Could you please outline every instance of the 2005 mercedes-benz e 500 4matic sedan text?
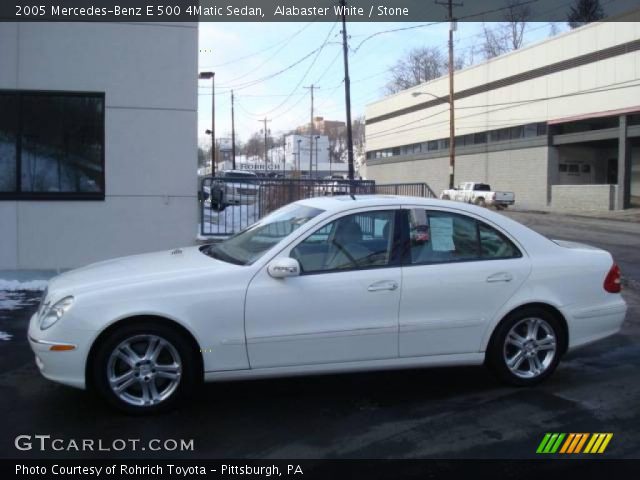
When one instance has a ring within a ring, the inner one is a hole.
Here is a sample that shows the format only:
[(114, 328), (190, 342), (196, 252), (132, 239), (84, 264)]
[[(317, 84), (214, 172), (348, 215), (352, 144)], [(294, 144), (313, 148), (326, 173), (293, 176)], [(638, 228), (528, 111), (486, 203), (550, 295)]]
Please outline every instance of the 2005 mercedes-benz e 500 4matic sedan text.
[(41, 305), (30, 321), (29, 339), (42, 374), (51, 380), (81, 388), (93, 388), (115, 407), (134, 413), (156, 412), (175, 405), (202, 380), (209, 381), (303, 374), (431, 366), (487, 364), (502, 380), (515, 385), (532, 385), (551, 375), (565, 351), (616, 333), (625, 319), (626, 305), (620, 294), (620, 273), (609, 252), (576, 243), (549, 240), (507, 217), (475, 206), (439, 200), (405, 197), (347, 196), (303, 200), (281, 208), (235, 236), (217, 244), (114, 259), (67, 272), (51, 280)]

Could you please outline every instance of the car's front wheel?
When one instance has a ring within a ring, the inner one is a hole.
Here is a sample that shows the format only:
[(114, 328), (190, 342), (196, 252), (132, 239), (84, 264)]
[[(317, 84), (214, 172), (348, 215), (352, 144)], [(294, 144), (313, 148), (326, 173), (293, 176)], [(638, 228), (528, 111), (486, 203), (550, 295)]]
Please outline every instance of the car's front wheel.
[(500, 379), (513, 385), (522, 386), (533, 385), (547, 378), (556, 368), (560, 359), (564, 342), (564, 332), (558, 319), (544, 308), (525, 308), (510, 315), (499, 325), (492, 338), (487, 353), (487, 363)]
[(195, 354), (190, 343), (180, 331), (162, 324), (142, 323), (114, 329), (98, 346), (92, 366), (92, 383), (100, 395), (112, 405), (127, 413), (138, 414), (155, 413), (168, 410), (180, 402), (198, 382), (198, 372)]

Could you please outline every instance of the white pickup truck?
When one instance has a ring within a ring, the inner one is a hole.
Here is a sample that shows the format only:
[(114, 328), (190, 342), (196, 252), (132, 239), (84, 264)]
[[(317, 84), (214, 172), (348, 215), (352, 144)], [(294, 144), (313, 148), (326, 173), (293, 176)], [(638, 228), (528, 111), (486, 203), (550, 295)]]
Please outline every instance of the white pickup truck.
[(470, 182), (462, 182), (457, 188), (444, 190), (440, 195), (441, 199), (472, 203), (481, 206), (494, 206), (499, 210), (515, 203), (515, 196), (513, 192), (492, 191), (490, 185), (482, 183)]

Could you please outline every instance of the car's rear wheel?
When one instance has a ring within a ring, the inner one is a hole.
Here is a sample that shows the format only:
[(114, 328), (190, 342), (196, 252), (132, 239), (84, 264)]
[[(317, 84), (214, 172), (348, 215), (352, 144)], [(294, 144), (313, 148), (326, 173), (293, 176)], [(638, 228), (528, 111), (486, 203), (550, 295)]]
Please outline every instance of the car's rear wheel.
[(93, 384), (100, 395), (113, 406), (127, 413), (138, 414), (155, 413), (168, 410), (180, 402), (198, 382), (198, 372), (195, 354), (190, 343), (180, 331), (162, 324), (144, 323), (137, 325), (125, 326), (111, 332), (98, 347), (92, 367)]
[(482, 207), (486, 207), (486, 202), (484, 198), (483, 197), (479, 197), (475, 202), (476, 205)]
[(487, 355), (487, 363), (500, 379), (512, 385), (525, 386), (536, 384), (543, 380), (553, 373), (559, 362), (562, 352), (561, 347), (564, 343), (564, 332), (558, 319), (545, 309), (532, 307), (523, 309), (508, 316), (497, 328), (490, 343)]

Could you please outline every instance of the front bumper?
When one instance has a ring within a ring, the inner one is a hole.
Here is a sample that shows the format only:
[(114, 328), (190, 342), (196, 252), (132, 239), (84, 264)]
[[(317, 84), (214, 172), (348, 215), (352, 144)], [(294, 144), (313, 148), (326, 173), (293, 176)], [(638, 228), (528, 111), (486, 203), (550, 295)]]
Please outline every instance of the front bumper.
[[(46, 330), (40, 330), (36, 313), (31, 318), (28, 331), (28, 340), (35, 357), (35, 361), (42, 375), (49, 380), (82, 389), (86, 389), (85, 368), (89, 348), (93, 336), (93, 332), (81, 330), (62, 328), (57, 324)], [(53, 346), (64, 346), (73, 349), (51, 350)]]

